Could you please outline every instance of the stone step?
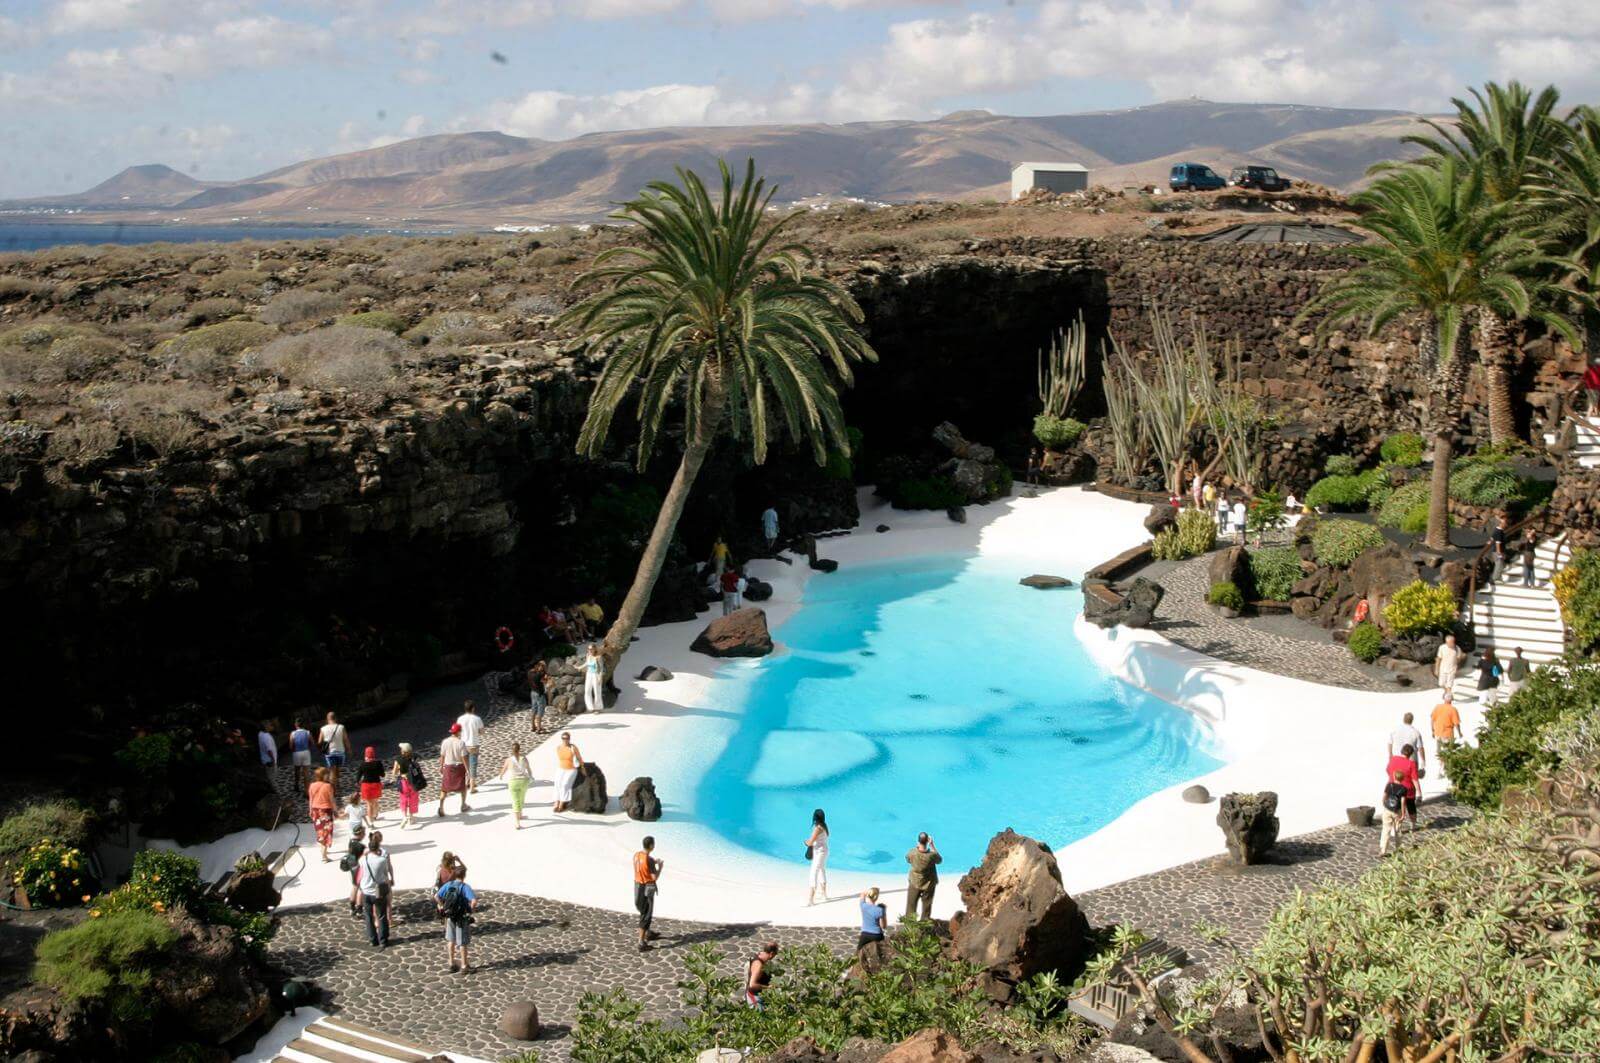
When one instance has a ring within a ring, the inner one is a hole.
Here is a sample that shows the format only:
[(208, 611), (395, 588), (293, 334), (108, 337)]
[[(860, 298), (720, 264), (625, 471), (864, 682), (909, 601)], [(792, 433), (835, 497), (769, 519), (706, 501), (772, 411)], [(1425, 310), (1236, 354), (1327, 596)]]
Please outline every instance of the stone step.
[(324, 1020), (320, 1020), (307, 1028), (307, 1032), (345, 1047), (359, 1049), (404, 1063), (421, 1063), (432, 1057), (429, 1053), (419, 1047), (406, 1047), (404, 1042), (396, 1042), (387, 1035), (375, 1032), (365, 1033)]
[(366, 1026), (337, 1015), (328, 1015), (317, 1021), (319, 1025), (333, 1027), (342, 1031), (403, 1048), (428, 1056), (437, 1054), (419, 1044), (408, 1039)]
[(1559, 607), (1552, 603), (1548, 607), (1529, 605), (1524, 606), (1505, 603), (1486, 604), (1481, 602), (1474, 605), (1472, 616), (1475, 623), (1480, 625), (1502, 623), (1560, 627), (1561, 621)]
[(383, 1032), (334, 1016), (324, 1016), (306, 1027), (301, 1036), (286, 1046), (275, 1059), (275, 1063), (422, 1063), (438, 1055), (405, 1038)]

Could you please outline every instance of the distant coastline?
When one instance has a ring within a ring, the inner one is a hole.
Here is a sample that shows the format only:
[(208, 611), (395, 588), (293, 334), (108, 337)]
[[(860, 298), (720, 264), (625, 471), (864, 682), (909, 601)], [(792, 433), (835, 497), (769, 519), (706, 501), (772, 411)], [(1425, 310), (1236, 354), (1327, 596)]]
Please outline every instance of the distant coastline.
[(58, 246), (77, 245), (218, 242), (324, 239), (363, 235), (437, 236), (467, 231), (470, 227), (398, 226), (377, 227), (331, 223), (321, 224), (258, 222), (192, 224), (180, 222), (63, 221), (60, 216), (0, 215), (0, 252), (33, 251)]

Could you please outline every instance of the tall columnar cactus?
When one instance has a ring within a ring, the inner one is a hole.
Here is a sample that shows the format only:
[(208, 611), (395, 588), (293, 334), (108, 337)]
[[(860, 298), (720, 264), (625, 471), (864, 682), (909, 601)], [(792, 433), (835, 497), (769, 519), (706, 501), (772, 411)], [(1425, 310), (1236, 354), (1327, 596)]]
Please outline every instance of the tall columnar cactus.
[(1038, 392), (1044, 414), (1059, 419), (1067, 418), (1086, 377), (1086, 362), (1087, 330), (1080, 311), (1076, 320), (1057, 332), (1050, 346), (1040, 351), (1038, 358)]

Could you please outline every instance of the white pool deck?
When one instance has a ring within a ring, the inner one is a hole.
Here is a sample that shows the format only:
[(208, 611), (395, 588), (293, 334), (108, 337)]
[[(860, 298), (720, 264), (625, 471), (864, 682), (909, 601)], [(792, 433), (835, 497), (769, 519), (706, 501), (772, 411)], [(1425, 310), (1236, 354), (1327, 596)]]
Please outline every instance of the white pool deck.
[[(665, 807), (663, 820), (643, 825), (617, 812), (603, 816), (551, 813), (554, 744), (537, 749), (524, 830), (514, 831), (505, 786), (493, 782), (474, 797), (472, 814), (436, 819), (426, 801), (419, 828), (400, 832), (394, 812), (385, 812), (385, 833), (401, 889), (431, 885), (440, 853), (448, 849), (465, 859), (477, 890), (512, 892), (631, 912), (630, 859), (644, 833), (654, 834), (665, 865), (656, 912), (664, 918), (783, 925), (852, 925), (857, 917), (854, 894), (876, 884), (897, 903), (905, 882), (899, 868), (879, 874), (832, 871), (829, 903), (806, 906), (806, 867), (742, 849), (696, 821), (691, 804), (699, 778), (715, 761), (740, 721), (728, 710), (702, 708), (715, 670), (757, 667), (753, 662), (719, 662), (687, 649), (711, 613), (696, 621), (643, 628), (617, 671), (621, 697), (611, 712), (575, 717), (568, 728), (586, 758), (600, 764), (615, 794), (635, 775), (653, 776)], [(1222, 852), (1215, 804), (1188, 804), (1179, 793), (1194, 781), (1216, 794), (1274, 789), (1278, 794), (1282, 837), (1343, 823), (1347, 806), (1377, 803), (1389, 734), (1411, 710), (1424, 731), (1437, 691), (1367, 693), (1305, 682), (1232, 665), (1174, 645), (1154, 632), (1122, 629), (1103, 631), (1079, 619), (1078, 636), (1111, 673), (1204, 717), (1223, 749), (1224, 767), (1146, 797), (1100, 831), (1057, 849), (1065, 885), (1075, 893)], [(1077, 488), (1061, 488), (969, 510), (969, 524), (955, 524), (942, 513), (893, 511), (864, 493), (861, 525), (849, 535), (819, 541), (820, 553), (845, 566), (915, 554), (964, 551), (1019, 559), (1018, 578), (1039, 570), (1035, 558), (1052, 558), (1048, 571), (1078, 580), (1086, 569), (1148, 538), (1141, 524), (1147, 508)], [(774, 629), (792, 614), (812, 573), (802, 559), (792, 566), (771, 560), (753, 562), (749, 570), (775, 587), (764, 608)], [(334, 863), (322, 864), (311, 841), (304, 869), (284, 888), (284, 906), (324, 902), (347, 895), (349, 879)], [(215, 875), (241, 853), (266, 841), (263, 831), (247, 831), (190, 850)], [(956, 883), (966, 867), (945, 866), (934, 914), (946, 917), (960, 906)], [(665, 666), (676, 678), (646, 685), (631, 680), (645, 665)], [(1474, 734), (1481, 721), (1477, 706), (1461, 706), (1465, 733)], [(898, 852), (914, 840), (874, 838), (874, 844)], [(1442, 792), (1442, 779), (1429, 771), (1424, 793)], [(802, 849), (808, 825), (795, 823), (795, 854)], [(1039, 781), (1060, 788), (1070, 801), (1070, 779)], [(1054, 608), (1051, 592), (1040, 591), (1038, 608)], [(341, 822), (334, 849), (344, 846)], [(994, 830), (1008, 826), (998, 812)]]

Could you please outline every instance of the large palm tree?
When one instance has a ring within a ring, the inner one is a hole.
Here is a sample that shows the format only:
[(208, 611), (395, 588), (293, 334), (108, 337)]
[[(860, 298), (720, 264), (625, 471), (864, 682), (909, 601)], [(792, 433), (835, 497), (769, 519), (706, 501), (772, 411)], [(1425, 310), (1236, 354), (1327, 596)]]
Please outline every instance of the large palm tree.
[[(1457, 110), (1453, 125), (1425, 119), (1432, 132), (1403, 138), (1428, 150), (1428, 159), (1455, 159), (1464, 173), (1474, 169), (1481, 177), (1484, 198), (1491, 204), (1512, 205), (1506, 219), (1509, 224), (1527, 223), (1528, 187), (1543, 172), (1556, 147), (1565, 139), (1566, 128), (1555, 115), (1560, 93), (1550, 85), (1536, 95), (1517, 81), (1502, 86), (1490, 81), (1481, 92), (1474, 87), (1471, 103), (1459, 98), (1451, 100)], [(1475, 345), (1484, 367), (1491, 443), (1511, 442), (1516, 431), (1509, 372), (1517, 357), (1518, 325), (1504, 306), (1483, 305), (1475, 312)], [(1534, 305), (1548, 305), (1549, 290), (1532, 291)]]
[(642, 472), (653, 453), (669, 410), (681, 403), (684, 428), (683, 454), (628, 593), (602, 645), (608, 680), (641, 620), (696, 477), (723, 428), (747, 440), (756, 463), (765, 461), (770, 435), (785, 429), (793, 439), (808, 441), (819, 465), (831, 450), (848, 455), (849, 447), (835, 382), (851, 383), (851, 361), (877, 357), (856, 329), (863, 314), (843, 287), (806, 271), (807, 248), (785, 236), (794, 214), (770, 222), (766, 212), (773, 190), (755, 176), (753, 159), (737, 185), (726, 163), (719, 161), (721, 195), (715, 202), (698, 175), (678, 168), (678, 183), (652, 182), (638, 197), (621, 205), (611, 217), (637, 225), (638, 242), (601, 252), (579, 283), (600, 285), (563, 316), (594, 348), (608, 351), (577, 443), (580, 454), (599, 456), (617, 410), (631, 402), (640, 423), (636, 462)]
[(1427, 545), (1438, 550), (1448, 547), (1448, 481), (1467, 370), (1462, 341), (1464, 327), (1471, 315), (1484, 306), (1502, 307), (1520, 316), (1532, 312), (1527, 278), (1545, 259), (1530, 239), (1513, 233), (1504, 221), (1511, 205), (1488, 201), (1481, 172), (1446, 156), (1431, 165), (1384, 166), (1374, 184), (1354, 198), (1370, 210), (1361, 221), (1378, 239), (1349, 248), (1361, 264), (1331, 281), (1300, 315), (1326, 312), (1321, 328), (1363, 320), (1373, 334), (1402, 315), (1420, 320), (1418, 356), (1429, 379), (1429, 427), (1433, 448)]
[(1566, 278), (1583, 309), (1585, 347), (1592, 355), (1600, 345), (1600, 313), (1596, 312), (1596, 298), (1600, 293), (1600, 109), (1586, 105), (1574, 109), (1566, 119), (1567, 135), (1553, 150), (1547, 167), (1531, 184), (1530, 198), (1538, 223), (1537, 231), (1549, 250), (1560, 259)]

